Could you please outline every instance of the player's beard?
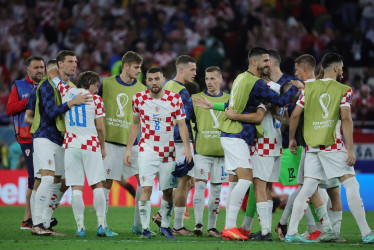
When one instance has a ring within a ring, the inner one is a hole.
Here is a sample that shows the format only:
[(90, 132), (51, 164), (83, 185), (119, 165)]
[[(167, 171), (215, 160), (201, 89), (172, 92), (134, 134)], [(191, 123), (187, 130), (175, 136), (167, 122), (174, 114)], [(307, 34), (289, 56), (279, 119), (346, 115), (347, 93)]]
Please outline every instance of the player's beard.
[(260, 77), (263, 79), (271, 80), (270, 79), (271, 75), (270, 68), (269, 66), (265, 66), (263, 67), (257, 67), (258, 72), (260, 73)]
[(154, 94), (158, 94), (162, 89), (163, 88), (159, 87), (158, 88), (155, 92), (152, 86), (150, 89), (150, 91)]
[(342, 82), (343, 77), (341, 72), (338, 72), (336, 77), (336, 81), (338, 82)]
[(31, 80), (37, 83), (41, 81), (40, 80), (43, 78), (43, 74), (37, 75), (39, 74), (35, 75), (34, 77), (31, 77)]

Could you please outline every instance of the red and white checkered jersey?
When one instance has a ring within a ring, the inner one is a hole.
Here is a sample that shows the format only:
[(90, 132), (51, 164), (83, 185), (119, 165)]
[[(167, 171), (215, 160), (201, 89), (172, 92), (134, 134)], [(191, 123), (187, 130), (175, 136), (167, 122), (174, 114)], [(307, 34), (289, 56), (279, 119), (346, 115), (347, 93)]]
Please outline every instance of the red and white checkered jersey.
[[(251, 155), (255, 154), (261, 156), (277, 156), (282, 155), (282, 136), (280, 128), (281, 124), (274, 118), (268, 109), (261, 124), (263, 132), (263, 138), (259, 138), (255, 139), (251, 148)], [(276, 92), (279, 93), (280, 91), (280, 85), (276, 83), (272, 82), (267, 82), (267, 85)], [(272, 104), (267, 104), (270, 105)]]
[[(105, 116), (104, 104), (100, 96), (92, 94), (94, 100), (90, 104), (84, 105), (73, 106), (69, 111), (65, 113), (65, 124), (66, 130), (64, 138), (63, 146), (66, 150), (66, 148), (78, 148), (91, 151), (96, 152), (100, 150), (100, 144), (95, 124), (95, 119)], [(62, 102), (64, 103), (74, 99), (80, 92), (81, 94), (92, 93), (87, 90), (79, 88), (70, 88), (62, 97)]]
[(180, 95), (167, 90), (165, 90), (164, 96), (160, 99), (153, 99), (150, 95), (149, 89), (135, 94), (132, 102), (134, 115), (140, 116), (141, 124), (141, 138), (139, 142), (139, 152), (148, 152), (155, 155), (157, 157), (161, 157), (164, 162), (175, 161), (174, 131), (175, 121), (178, 120), (185, 119), (186, 116), (182, 109), (183, 105)]
[[(338, 120), (335, 131), (335, 143), (329, 146), (320, 145), (319, 147), (312, 147), (306, 146), (307, 152), (315, 152), (324, 151), (328, 152), (333, 151), (346, 151), (345, 145), (343, 141), (343, 138), (341, 130), (341, 120)], [(349, 89), (344, 95), (340, 103), (340, 107), (349, 107), (351, 106), (352, 98), (352, 89)], [(304, 88), (296, 104), (302, 108), (304, 108), (305, 102), (305, 88)], [(329, 78), (325, 78), (327, 79), (320, 79), (323, 81), (333, 80)]]

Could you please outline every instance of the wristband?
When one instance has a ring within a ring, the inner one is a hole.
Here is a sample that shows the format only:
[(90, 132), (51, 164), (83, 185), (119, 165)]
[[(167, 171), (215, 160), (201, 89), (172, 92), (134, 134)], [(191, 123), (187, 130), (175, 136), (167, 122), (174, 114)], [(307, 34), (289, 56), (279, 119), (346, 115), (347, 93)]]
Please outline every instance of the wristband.
[(54, 78), (53, 77), (52, 82), (53, 82), (56, 87), (57, 85), (57, 84), (61, 82), (61, 78), (58, 76)]
[(223, 111), (225, 110), (225, 103), (214, 103), (214, 107), (213, 108), (214, 110)]

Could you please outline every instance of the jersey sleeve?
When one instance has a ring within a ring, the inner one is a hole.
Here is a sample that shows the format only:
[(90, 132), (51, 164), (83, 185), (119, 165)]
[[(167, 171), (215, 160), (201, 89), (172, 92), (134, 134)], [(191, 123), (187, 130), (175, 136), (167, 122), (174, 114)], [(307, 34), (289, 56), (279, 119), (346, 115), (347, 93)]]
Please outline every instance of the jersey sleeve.
[(94, 95), (93, 98), (96, 109), (95, 110), (95, 117), (96, 119), (102, 117), (106, 116), (105, 115), (105, 111), (104, 104), (101, 97), (96, 95)]
[(352, 89), (350, 88), (344, 95), (340, 103), (340, 107), (350, 107), (352, 102)]
[(139, 97), (137, 94), (133, 96), (132, 104), (133, 114), (133, 115), (138, 116), (140, 115), (140, 111), (138, 106), (139, 102)]
[(261, 103), (260, 103), (257, 108), (257, 109), (261, 108), (265, 110), (266, 112), (267, 110), (267, 108), (265, 104)]
[(177, 100), (176, 106), (175, 119), (177, 120), (181, 120), (186, 118), (186, 115), (183, 108), (184, 105), (182, 100), (181, 97), (178, 97), (178, 102)]
[(183, 106), (182, 108), (186, 116), (185, 118), (189, 120), (192, 119), (193, 115), (193, 106), (192, 99), (191, 99), (189, 94), (187, 90), (186, 89), (182, 89), (179, 93), (180, 97), (182, 101)]
[(304, 108), (305, 102), (305, 89), (304, 87), (296, 104), (296, 105), (301, 106), (299, 107)]
[(55, 86), (59, 92), (60, 92), (62, 97), (73, 87), (70, 86), (59, 78), (60, 77), (55, 77), (57, 78), (53, 78), (52, 81)]
[(270, 88), (268, 86), (263, 80), (259, 79), (260, 80), (257, 80), (252, 90), (258, 97), (278, 106), (283, 107), (291, 102), (292, 97), (295, 96), (298, 91), (297, 87), (293, 86), (285, 93), (281, 95), (280, 95), (276, 92)]
[(28, 100), (26, 106), (26, 110), (36, 111), (35, 110), (36, 94), (36, 88), (34, 88), (30, 91)]

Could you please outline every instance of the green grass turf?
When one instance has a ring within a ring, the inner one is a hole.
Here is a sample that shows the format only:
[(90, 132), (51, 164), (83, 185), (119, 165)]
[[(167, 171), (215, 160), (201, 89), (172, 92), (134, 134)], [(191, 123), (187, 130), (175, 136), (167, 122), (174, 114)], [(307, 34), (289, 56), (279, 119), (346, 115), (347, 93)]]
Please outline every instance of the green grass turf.
[[(187, 249), (191, 250), (206, 249), (243, 249), (247, 248), (266, 249), (312, 249), (329, 248), (336, 249), (369, 248), (373, 249), (374, 245), (365, 245), (361, 243), (361, 238), (358, 227), (355, 222), (353, 216), (348, 212), (344, 212), (341, 231), (342, 237), (346, 239), (348, 243), (326, 243), (304, 244), (286, 243), (279, 241), (277, 236), (274, 232), (274, 228), (279, 220), (283, 211), (282, 209), (273, 214), (273, 242), (231, 242), (209, 237), (179, 237), (175, 240), (170, 240), (158, 235), (154, 238), (149, 240), (140, 240), (139, 236), (131, 234), (131, 226), (133, 222), (133, 208), (117, 207), (113, 207), (109, 208), (108, 222), (113, 231), (119, 233), (119, 237), (103, 238), (96, 237), (96, 217), (92, 207), (86, 207), (85, 212), (86, 238), (76, 238), (73, 236), (76, 230), (76, 226), (71, 207), (59, 207), (53, 216), (58, 218), (59, 223), (54, 230), (68, 234), (64, 237), (32, 236), (29, 230), (19, 230), (24, 211), (24, 207), (0, 207), (0, 214), (1, 218), (0, 229), (0, 249), (94, 249)], [(193, 208), (189, 208), (191, 219), (186, 219), (184, 223), (186, 227), (192, 230), (194, 226)], [(225, 212), (222, 208), (218, 217), (217, 225), (218, 231), (223, 229)], [(367, 220), (371, 228), (374, 228), (374, 212), (367, 212)], [(300, 222), (299, 231), (301, 234), (306, 230), (305, 218)], [(256, 219), (252, 228), (252, 232), (257, 232), (260, 228), (259, 223)], [(238, 225), (240, 226), (245, 213), (241, 210), (238, 217)], [(156, 225), (151, 222), (151, 230), (158, 232)], [(204, 219), (205, 226), (207, 224), (207, 212), (205, 208)], [(152, 208), (152, 214), (159, 210), (156, 208)], [(206, 228), (204, 228), (204, 235), (206, 232)]]

